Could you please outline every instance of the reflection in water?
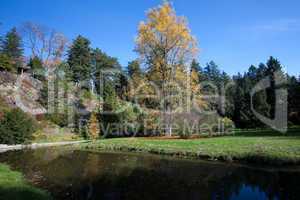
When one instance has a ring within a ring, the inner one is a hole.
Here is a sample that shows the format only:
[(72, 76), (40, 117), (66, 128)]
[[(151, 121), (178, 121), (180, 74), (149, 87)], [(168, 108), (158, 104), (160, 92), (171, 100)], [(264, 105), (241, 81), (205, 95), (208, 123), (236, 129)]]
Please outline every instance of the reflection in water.
[(197, 161), (178, 160), (155, 156), (147, 155), (126, 154), (114, 153), (97, 153), (67, 150), (62, 148), (58, 149), (45, 149), (32, 151), (12, 152), (0, 155), (0, 160), (9, 164), (15, 169), (22, 171), (33, 184), (50, 191), (55, 199), (141, 199), (145, 200), (150, 199), (228, 199), (237, 200), (241, 199), (245, 200), (250, 199), (299, 199), (300, 195), (300, 185), (298, 181), (300, 177), (300, 170), (268, 170), (248, 168), (231, 164), (225, 164)]

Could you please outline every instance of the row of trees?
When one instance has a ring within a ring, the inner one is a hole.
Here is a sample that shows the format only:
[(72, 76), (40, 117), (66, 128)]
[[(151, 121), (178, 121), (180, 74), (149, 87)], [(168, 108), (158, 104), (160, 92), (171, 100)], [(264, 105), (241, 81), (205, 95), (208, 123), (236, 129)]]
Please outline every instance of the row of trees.
[[(142, 123), (145, 119), (151, 122), (149, 127), (158, 122), (165, 125), (161, 132), (171, 135), (174, 131), (174, 123), (179, 120), (181, 125), (184, 120), (196, 121), (200, 124), (199, 117), (205, 111), (213, 110), (222, 118), (232, 119), (237, 127), (245, 128), (265, 126), (255, 117), (251, 109), (251, 91), (259, 81), (266, 77), (271, 77), (271, 87), (254, 95), (255, 110), (264, 115), (273, 118), (275, 111), (275, 93), (277, 88), (274, 76), (275, 72), (280, 74), (287, 79), (287, 83), (281, 86), (288, 89), (289, 121), (294, 124), (300, 124), (299, 115), (299, 78), (287, 75), (283, 70), (279, 61), (272, 57), (264, 64), (250, 67), (246, 73), (231, 76), (220, 70), (218, 66), (212, 61), (202, 68), (195, 58), (197, 54), (197, 41), (192, 35), (185, 18), (177, 16), (172, 6), (168, 2), (160, 6), (150, 10), (147, 15), (147, 20), (139, 25), (135, 51), (139, 55), (139, 59), (129, 62), (128, 67), (121, 67), (117, 59), (108, 55), (98, 48), (92, 48), (89, 39), (79, 35), (69, 45), (64, 35), (36, 24), (30, 23), (23, 24), (19, 32), (14, 28), (1, 38), (0, 61), (1, 69), (13, 72), (17, 72), (19, 68), (25, 65), (29, 67), (33, 77), (40, 79), (44, 83), (44, 88), (41, 92), (40, 102), (46, 107), (49, 102), (49, 96), (54, 96), (53, 102), (57, 103), (61, 94), (57, 91), (50, 95), (48, 85), (51, 73), (57, 74), (56, 79), (64, 83), (55, 88), (66, 87), (70, 91), (80, 90), (84, 97), (72, 105), (78, 110), (88, 106), (83, 103), (86, 99), (95, 99), (100, 102), (94, 110), (87, 113), (77, 113), (75, 127), (85, 127), (90, 130), (92, 137), (102, 128), (114, 123), (128, 124), (132, 130), (141, 131), (148, 128)], [(59, 125), (67, 126), (66, 117), (61, 113), (55, 113), (48, 118)], [(24, 59), (24, 48), (28, 48), (30, 53), (28, 61)]]
[[(130, 121), (128, 113), (123, 114), (131, 110), (138, 116), (132, 116), (133, 119), (141, 118), (141, 106), (144, 111), (149, 113), (150, 109), (154, 112), (159, 113), (160, 122), (166, 124), (165, 132), (171, 135), (173, 118), (172, 112), (176, 109), (182, 111), (188, 112), (185, 107), (192, 107), (194, 102), (201, 104), (198, 73), (195, 69), (191, 69), (188, 63), (192, 60), (197, 50), (195, 38), (191, 36), (190, 31), (187, 26), (186, 20), (182, 17), (177, 17), (172, 7), (167, 2), (165, 4), (148, 12), (148, 21), (140, 25), (136, 49), (141, 59), (130, 62), (127, 69), (122, 69), (116, 58), (111, 57), (107, 55), (98, 48), (93, 49), (88, 39), (80, 35), (71, 44), (67, 52), (67, 57), (63, 67), (67, 79), (72, 82), (83, 90), (91, 90), (93, 94), (98, 96), (102, 101), (101, 111), (110, 112), (116, 112), (99, 116), (100, 122), (106, 125), (113, 123), (126, 123)], [(123, 113), (116, 113), (123, 106), (127, 108)], [(156, 97), (148, 97), (153, 94)], [(142, 70), (141, 64), (145, 66)], [(137, 96), (142, 97), (137, 100)]]
[[(300, 120), (299, 105), (300, 77), (290, 76), (284, 70), (279, 60), (275, 59), (274, 57), (270, 57), (267, 61), (266, 64), (262, 63), (257, 66), (251, 65), (248, 70), (248, 71), (243, 74), (239, 73), (231, 77), (227, 74), (219, 69), (219, 67), (212, 61), (203, 68), (195, 61), (191, 64), (193, 68), (197, 69), (203, 87), (201, 87), (203, 95), (215, 95), (215, 98), (210, 98), (208, 103), (210, 108), (217, 111), (221, 116), (225, 116), (233, 120), (238, 128), (248, 128), (263, 127), (265, 126), (254, 114), (251, 108), (251, 92), (260, 81), (266, 78), (270, 78), (270, 86), (266, 89), (254, 94), (253, 99), (253, 108), (261, 114), (272, 119), (275, 117), (276, 101), (280, 101), (282, 97), (276, 100), (276, 90), (282, 88), (286, 89), (288, 93), (287, 103), (288, 107), (288, 120), (290, 124), (300, 125)], [(277, 77), (279, 77), (279, 84), (275, 86), (275, 72)]]

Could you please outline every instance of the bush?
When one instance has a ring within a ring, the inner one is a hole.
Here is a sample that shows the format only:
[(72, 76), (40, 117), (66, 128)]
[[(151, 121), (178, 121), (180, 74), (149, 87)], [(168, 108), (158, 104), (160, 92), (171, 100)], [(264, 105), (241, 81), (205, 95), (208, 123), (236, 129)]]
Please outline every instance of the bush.
[(4, 113), (0, 120), (0, 144), (21, 144), (31, 139), (34, 132), (36, 131), (37, 127), (34, 119), (29, 116), (21, 110), (19, 109), (13, 109), (9, 111)]
[(48, 114), (46, 115), (46, 119), (57, 125), (61, 127), (67, 127), (69, 123), (68, 119), (68, 115), (67, 114), (59, 113), (51, 113), (53, 114)]
[(0, 96), (0, 119), (1, 119), (5, 112), (9, 111), (10, 109), (9, 105), (6, 103), (4, 99)]
[(224, 131), (227, 135), (228, 134), (232, 133), (235, 127), (234, 122), (230, 119), (226, 117), (222, 119), (222, 122), (224, 127)]

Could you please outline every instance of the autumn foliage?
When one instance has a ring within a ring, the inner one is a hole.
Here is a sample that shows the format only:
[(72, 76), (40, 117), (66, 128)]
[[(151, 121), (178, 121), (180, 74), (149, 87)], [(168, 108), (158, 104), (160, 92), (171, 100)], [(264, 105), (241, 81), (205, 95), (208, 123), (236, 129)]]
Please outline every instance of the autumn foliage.
[(99, 138), (100, 134), (100, 130), (99, 123), (97, 116), (95, 113), (92, 113), (89, 121), (88, 134), (89, 139), (95, 140)]

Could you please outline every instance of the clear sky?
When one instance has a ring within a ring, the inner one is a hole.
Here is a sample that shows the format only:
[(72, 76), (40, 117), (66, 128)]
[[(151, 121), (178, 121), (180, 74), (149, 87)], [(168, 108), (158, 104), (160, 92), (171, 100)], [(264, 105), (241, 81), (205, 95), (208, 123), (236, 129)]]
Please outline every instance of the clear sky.
[[(199, 61), (203, 65), (213, 59), (222, 69), (231, 74), (244, 71), (252, 64), (257, 65), (261, 62), (265, 62), (270, 55), (279, 59), (289, 73), (300, 76), (300, 0), (287, 0), (283, 1), (277, 0), (172, 0), (178, 15), (183, 15), (187, 17), (193, 34), (197, 37), (201, 51), (199, 55)], [(138, 57), (133, 51), (134, 47), (134, 39), (136, 35), (138, 23), (145, 18), (145, 12), (150, 8), (160, 4), (162, 0), (46, 0), (2, 0), (0, 5), (0, 20), (2, 24), (0, 30), (2, 34), (13, 26), (17, 26), (26, 21), (31, 21), (51, 27), (63, 33), (71, 40), (79, 34), (90, 39), (93, 47), (99, 47), (110, 55), (117, 57), (123, 66), (127, 65), (127, 62)]]

